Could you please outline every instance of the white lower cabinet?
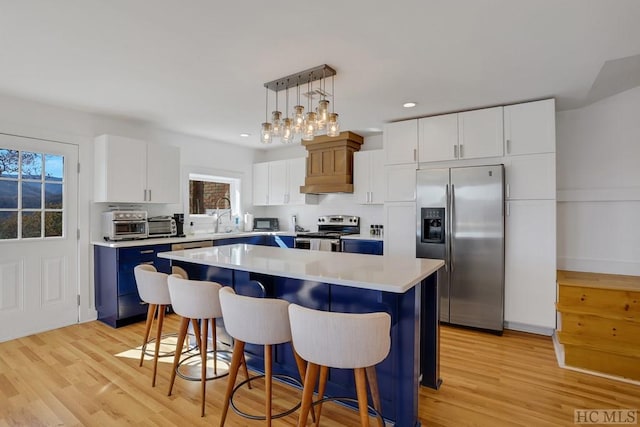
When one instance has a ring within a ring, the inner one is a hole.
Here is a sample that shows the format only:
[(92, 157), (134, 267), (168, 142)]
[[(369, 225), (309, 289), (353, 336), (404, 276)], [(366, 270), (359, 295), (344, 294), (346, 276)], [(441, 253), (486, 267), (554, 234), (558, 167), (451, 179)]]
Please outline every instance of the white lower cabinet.
[(416, 215), (416, 202), (398, 202), (396, 203), (385, 203), (384, 208), (384, 253), (389, 255), (413, 258), (416, 258), (416, 232), (417, 228)]
[(521, 201), (506, 201), (505, 260), (505, 320), (507, 328), (540, 333), (551, 334), (556, 326), (556, 200), (519, 200)]

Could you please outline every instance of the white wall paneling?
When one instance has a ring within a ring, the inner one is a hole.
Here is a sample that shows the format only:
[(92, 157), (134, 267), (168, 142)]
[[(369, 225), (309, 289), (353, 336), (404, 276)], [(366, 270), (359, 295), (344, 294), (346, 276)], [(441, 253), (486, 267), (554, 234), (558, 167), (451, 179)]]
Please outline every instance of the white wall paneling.
[(640, 121), (637, 116), (640, 109), (640, 86), (610, 97), (580, 109), (558, 112), (556, 116), (557, 132), (558, 244), (558, 268), (562, 269), (617, 274), (640, 275), (640, 228), (637, 223), (640, 216), (640, 168), (637, 163), (640, 158)]

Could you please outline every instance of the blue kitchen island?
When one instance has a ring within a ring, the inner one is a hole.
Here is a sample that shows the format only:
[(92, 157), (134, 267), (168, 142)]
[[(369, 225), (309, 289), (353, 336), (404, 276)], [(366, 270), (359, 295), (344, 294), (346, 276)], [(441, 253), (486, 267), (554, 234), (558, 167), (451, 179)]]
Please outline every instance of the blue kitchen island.
[[(439, 338), (437, 284), (437, 272), (444, 264), (442, 260), (404, 258), (269, 247), (246, 244), (234, 244), (224, 246), (159, 253), (158, 257), (165, 258), (187, 270), (190, 278), (197, 280), (209, 280), (233, 287), (238, 294), (279, 298), (307, 307), (329, 311), (358, 313), (384, 311), (392, 316), (391, 349), (387, 358), (376, 367), (384, 417), (398, 427), (414, 427), (420, 425), (418, 418), (418, 398), (419, 384), (436, 389), (439, 385)], [(352, 370), (330, 369), (326, 396), (356, 397)], [(298, 377), (295, 361), (289, 344), (274, 346), (274, 372)], [(251, 368), (259, 371), (263, 369), (263, 347), (247, 345), (248, 363)]]

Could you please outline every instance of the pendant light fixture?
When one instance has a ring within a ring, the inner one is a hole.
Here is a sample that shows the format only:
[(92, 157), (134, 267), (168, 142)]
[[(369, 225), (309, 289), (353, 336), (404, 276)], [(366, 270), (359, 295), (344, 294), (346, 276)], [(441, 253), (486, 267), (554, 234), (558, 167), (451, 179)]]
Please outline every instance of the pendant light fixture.
[[(316, 135), (325, 133), (329, 136), (339, 136), (339, 130), (338, 115), (335, 111), (334, 77), (336, 73), (334, 69), (325, 64), (299, 72), (264, 84), (267, 90), (265, 113), (265, 121), (262, 125), (261, 134), (261, 141), (268, 144), (275, 138), (281, 138), (282, 143), (289, 143), (299, 136), (302, 140), (309, 141)], [(286, 104), (284, 119), (278, 108), (279, 90), (285, 90)], [(275, 94), (275, 109), (272, 113), (270, 123), (268, 119), (269, 104), (268, 99), (268, 90), (273, 90)], [(289, 89), (295, 86), (297, 101), (289, 118)], [(300, 85), (307, 84), (307, 93), (308, 99), (306, 112), (300, 101)], [(326, 77), (332, 77), (332, 91), (330, 95), (326, 90)], [(317, 94), (319, 98), (317, 108), (312, 108), (313, 99)], [(314, 90), (313, 81), (320, 81), (318, 89)], [(331, 98), (331, 103), (327, 98), (329, 94)], [(333, 106), (329, 113), (329, 105)]]

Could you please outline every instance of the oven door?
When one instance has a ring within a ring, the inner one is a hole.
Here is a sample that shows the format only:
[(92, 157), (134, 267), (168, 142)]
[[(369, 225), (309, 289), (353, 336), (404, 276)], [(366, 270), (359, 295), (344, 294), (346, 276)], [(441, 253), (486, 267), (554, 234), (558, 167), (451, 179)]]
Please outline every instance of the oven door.
[(142, 238), (147, 238), (147, 221), (119, 221), (117, 220), (112, 222), (111, 234), (110, 238), (113, 240), (131, 239)]
[(297, 237), (294, 242), (294, 248), (312, 250), (339, 252), (341, 251), (341, 245), (339, 239), (321, 239), (315, 238)]

